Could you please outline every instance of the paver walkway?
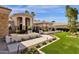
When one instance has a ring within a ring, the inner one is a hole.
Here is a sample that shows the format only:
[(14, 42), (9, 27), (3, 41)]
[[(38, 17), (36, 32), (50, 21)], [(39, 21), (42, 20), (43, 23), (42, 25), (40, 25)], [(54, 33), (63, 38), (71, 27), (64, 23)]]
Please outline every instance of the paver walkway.
[(0, 41), (0, 54), (3, 54), (8, 53), (8, 48), (6, 43), (2, 38)]

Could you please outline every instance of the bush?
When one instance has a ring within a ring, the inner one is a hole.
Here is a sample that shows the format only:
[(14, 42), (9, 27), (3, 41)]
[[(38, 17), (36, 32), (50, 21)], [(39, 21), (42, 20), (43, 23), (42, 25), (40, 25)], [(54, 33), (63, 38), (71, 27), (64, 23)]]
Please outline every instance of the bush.
[(21, 34), (25, 33), (25, 30), (23, 30), (22, 29)]
[(21, 42), (21, 40), (20, 40), (16, 42)]
[(53, 40), (56, 40), (56, 38), (53, 38)]
[(37, 48), (40, 48), (41, 46), (39, 44), (35, 47)]
[(23, 54), (39, 54), (39, 53), (36, 48), (31, 48), (29, 49), (30, 50), (26, 49), (21, 52)]
[(21, 41), (26, 41), (26, 39), (22, 38)]
[(52, 42), (52, 40), (49, 40), (49, 42)]
[(44, 42), (41, 44), (45, 45), (48, 43)]
[(46, 32), (49, 30), (47, 29), (42, 30), (45, 32)]
[(13, 42), (14, 43), (16, 43), (15, 39)]
[(28, 50), (28, 48), (24, 49), (22, 52), (21, 50), (21, 54), (25, 54)]
[(30, 26), (28, 26), (28, 30), (32, 30), (32, 27)]
[(19, 34), (20, 32), (20, 30), (16, 30), (16, 33)]

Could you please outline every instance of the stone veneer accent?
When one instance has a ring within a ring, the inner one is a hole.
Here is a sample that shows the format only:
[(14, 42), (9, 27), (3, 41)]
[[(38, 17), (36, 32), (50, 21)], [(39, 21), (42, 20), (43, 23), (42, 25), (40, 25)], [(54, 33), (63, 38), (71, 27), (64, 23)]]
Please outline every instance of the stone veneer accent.
[(12, 10), (7, 8), (1, 7), (0, 8), (0, 38), (6, 37), (4, 36), (8, 34), (8, 23), (9, 15), (11, 11)]

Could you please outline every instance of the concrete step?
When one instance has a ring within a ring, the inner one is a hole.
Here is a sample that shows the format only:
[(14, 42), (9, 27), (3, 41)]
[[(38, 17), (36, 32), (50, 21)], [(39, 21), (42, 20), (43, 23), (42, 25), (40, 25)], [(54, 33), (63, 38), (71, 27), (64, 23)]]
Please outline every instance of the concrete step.
[(5, 43), (4, 39), (0, 39), (0, 54), (7, 54), (8, 52), (8, 48), (6, 42)]
[(9, 52), (7, 51), (0, 51), (0, 54), (9, 54)]

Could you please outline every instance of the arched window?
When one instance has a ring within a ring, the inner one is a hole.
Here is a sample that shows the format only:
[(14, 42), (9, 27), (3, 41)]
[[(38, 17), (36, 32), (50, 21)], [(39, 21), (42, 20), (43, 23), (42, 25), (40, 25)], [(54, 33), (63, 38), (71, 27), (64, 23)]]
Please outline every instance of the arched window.
[(25, 18), (25, 23), (28, 27), (30, 24), (30, 18)]
[(22, 30), (22, 17), (17, 17), (17, 20), (18, 28), (21, 32)]
[(19, 23), (22, 23), (22, 17), (18, 17), (17, 20)]

